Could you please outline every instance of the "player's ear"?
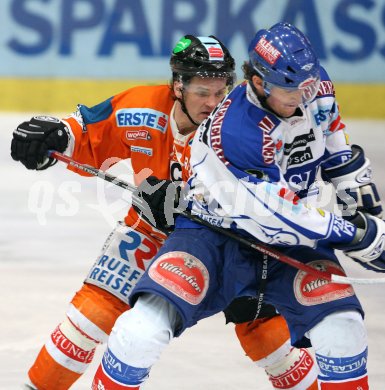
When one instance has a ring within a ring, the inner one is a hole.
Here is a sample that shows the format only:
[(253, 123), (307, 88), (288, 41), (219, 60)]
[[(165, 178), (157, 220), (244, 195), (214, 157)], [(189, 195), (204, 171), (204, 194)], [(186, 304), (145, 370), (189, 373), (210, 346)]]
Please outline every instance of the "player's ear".
[(253, 75), (252, 77), (252, 81), (253, 85), (257, 91), (258, 93), (263, 94), (264, 92), (263, 84), (263, 80), (259, 77), (257, 75)]
[(174, 93), (175, 95), (178, 99), (182, 99), (183, 83), (179, 81), (174, 81), (173, 86)]

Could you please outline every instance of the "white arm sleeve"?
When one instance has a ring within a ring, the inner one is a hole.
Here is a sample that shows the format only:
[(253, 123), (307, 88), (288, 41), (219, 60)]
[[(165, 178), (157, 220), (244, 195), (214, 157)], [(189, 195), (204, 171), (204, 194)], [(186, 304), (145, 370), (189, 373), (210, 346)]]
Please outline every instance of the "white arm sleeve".
[(318, 240), (328, 238), (332, 233), (334, 240), (353, 238), (355, 230), (354, 226), (344, 221), (335, 215), (325, 211), (309, 207), (300, 202), (293, 202), (285, 199), (279, 194), (283, 187), (279, 184), (275, 184), (264, 181), (257, 183), (239, 179), (229, 170), (212, 149), (195, 137), (192, 147), (191, 167), (197, 179), (194, 185), (195, 195), (200, 187), (204, 188), (220, 205), (227, 217), (231, 218), (241, 228), (263, 242), (271, 244), (315, 246)]

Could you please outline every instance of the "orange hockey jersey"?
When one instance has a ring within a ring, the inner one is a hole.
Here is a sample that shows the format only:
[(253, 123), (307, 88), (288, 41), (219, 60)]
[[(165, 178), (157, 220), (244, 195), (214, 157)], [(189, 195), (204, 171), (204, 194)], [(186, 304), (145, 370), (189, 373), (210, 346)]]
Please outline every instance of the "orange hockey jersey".
[[(183, 137), (178, 132), (173, 116), (174, 100), (169, 85), (159, 86), (140, 86), (129, 89), (93, 107), (89, 108), (80, 104), (76, 112), (62, 120), (69, 126), (72, 137), (67, 153), (71, 155), (78, 162), (101, 168), (106, 160), (112, 157), (120, 159), (130, 159), (135, 176), (136, 185), (151, 174), (161, 179), (181, 180), (181, 167), (177, 157), (181, 157), (187, 136)], [(132, 207), (125, 219), (125, 223), (160, 239), (159, 231), (150, 227), (151, 226), (141, 219), (138, 227), (138, 215)]]

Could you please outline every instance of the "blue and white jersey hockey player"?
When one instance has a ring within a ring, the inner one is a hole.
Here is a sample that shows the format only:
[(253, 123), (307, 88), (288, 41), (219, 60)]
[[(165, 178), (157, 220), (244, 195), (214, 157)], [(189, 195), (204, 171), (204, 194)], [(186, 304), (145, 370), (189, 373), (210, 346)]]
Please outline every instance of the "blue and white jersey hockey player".
[[(375, 216), (381, 216), (382, 210), (376, 187), (371, 181), (370, 163), (359, 146), (348, 144), (345, 126), (341, 120), (332, 82), (324, 69), (313, 63), (312, 69), (302, 71), (309, 76), (302, 84), (303, 88), (287, 87), (290, 72), (271, 71), (259, 79), (257, 86), (250, 80), (237, 87), (214, 111), (196, 133), (192, 147), (190, 164), (193, 170), (189, 183), (191, 189), (189, 195), (194, 212), (215, 225), (244, 230), (265, 243), (283, 245), (304, 245), (316, 247), (319, 240), (342, 244), (350, 242), (356, 232), (356, 226), (337, 215), (308, 205), (312, 203), (311, 196), (319, 192), (315, 181), (319, 171), (324, 179), (335, 185), (343, 216), (349, 221), (360, 210)], [(273, 51), (272, 46), (253, 41), (250, 54), (251, 62), (244, 65), (246, 76), (253, 76), (253, 69), (259, 65), (261, 52)], [(192, 223), (181, 219), (177, 226), (183, 227)], [(368, 267), (379, 270), (372, 261)], [(297, 52), (292, 61), (299, 57)], [(294, 75), (300, 79), (304, 75)], [(264, 96), (258, 90), (264, 90)]]
[[(360, 147), (351, 147), (347, 144), (331, 81), (320, 65), (317, 57), (307, 38), (296, 28), (287, 23), (278, 23), (269, 29), (259, 31), (249, 45), (249, 60), (244, 66), (246, 83), (234, 89), (199, 128), (192, 143), (190, 188), (188, 198), (192, 211), (214, 225), (249, 235), (303, 262), (325, 271), (344, 274), (334, 249), (340, 249), (364, 266), (374, 271), (385, 272), (385, 224), (379, 217), (382, 210), (376, 189), (370, 178), (370, 165)], [(170, 340), (198, 321), (221, 311), (235, 298), (260, 294), (284, 316), (290, 329), (292, 344), (298, 347), (313, 345), (319, 370), (319, 385), (322, 390), (369, 389), (367, 370), (367, 340), (362, 308), (352, 286), (327, 282), (263, 255), (218, 232), (197, 224), (181, 216), (176, 219), (176, 227), (130, 296), (132, 309), (119, 318), (110, 337), (105, 357), (95, 376), (94, 389), (98, 384), (114, 382), (117, 389), (132, 387), (138, 389), (147, 378), (151, 367)], [(333, 183), (339, 196), (344, 218), (333, 213), (307, 205), (305, 198), (319, 171), (324, 179)]]

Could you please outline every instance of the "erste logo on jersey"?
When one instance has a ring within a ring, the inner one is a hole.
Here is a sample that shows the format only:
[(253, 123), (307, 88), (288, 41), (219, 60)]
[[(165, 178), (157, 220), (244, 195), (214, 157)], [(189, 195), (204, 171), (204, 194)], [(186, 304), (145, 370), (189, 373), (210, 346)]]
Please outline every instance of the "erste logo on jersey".
[(166, 130), (168, 121), (168, 115), (162, 112), (156, 110), (145, 108), (125, 108), (116, 111), (116, 122), (118, 127), (148, 127), (157, 130), (161, 131), (163, 134)]

